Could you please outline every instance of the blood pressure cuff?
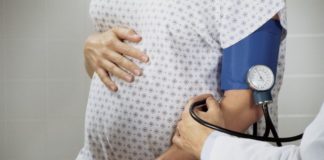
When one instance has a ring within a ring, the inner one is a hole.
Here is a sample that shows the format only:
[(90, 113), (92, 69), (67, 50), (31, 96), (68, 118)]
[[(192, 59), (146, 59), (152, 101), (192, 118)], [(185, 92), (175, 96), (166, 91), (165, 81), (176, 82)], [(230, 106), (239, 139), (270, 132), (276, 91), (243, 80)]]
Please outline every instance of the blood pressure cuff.
[(223, 49), (223, 53), (221, 75), (221, 89), (225, 91), (227, 90), (240, 89), (248, 89), (249, 87), (246, 79), (247, 73), (250, 68), (255, 65), (265, 65), (269, 67), (273, 72), (276, 76), (279, 50), (281, 39), (282, 28), (279, 21), (271, 19), (262, 26), (257, 30), (245, 38), (233, 45), (227, 48)]

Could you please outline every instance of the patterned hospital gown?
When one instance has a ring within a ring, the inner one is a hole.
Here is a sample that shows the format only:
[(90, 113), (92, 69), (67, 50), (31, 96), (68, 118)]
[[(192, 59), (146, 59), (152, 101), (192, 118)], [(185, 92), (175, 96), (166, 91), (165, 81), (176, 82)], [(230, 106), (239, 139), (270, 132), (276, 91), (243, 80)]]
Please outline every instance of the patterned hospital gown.
[[(221, 65), (222, 49), (231, 46), (257, 29), (277, 13), (279, 13), (280, 20), (283, 27), (286, 28), (285, 13), (285, 0), (280, 0), (92, 0), (90, 6), (90, 14), (95, 24), (97, 31), (104, 32), (115, 26), (125, 26), (133, 29), (144, 38), (140, 43), (134, 43), (124, 42), (146, 52), (151, 61), (147, 64), (131, 59), (143, 69), (143, 76), (137, 77), (134, 83), (127, 83), (115, 77), (111, 77), (119, 87), (118, 93), (110, 92), (99, 79), (97, 74), (93, 74), (86, 113), (85, 128), (85, 143), (76, 160), (153, 160), (167, 149), (170, 144), (171, 135), (184, 106), (190, 97), (204, 93), (211, 93), (218, 99), (221, 95), (219, 84), (219, 73)], [(277, 95), (281, 84), (284, 69), (285, 35), (283, 32), (282, 43), (280, 49), (276, 84), (273, 90), (274, 102), (271, 107), (271, 114), (275, 123), (277, 122)], [(259, 133), (264, 129), (264, 124), (260, 121)]]

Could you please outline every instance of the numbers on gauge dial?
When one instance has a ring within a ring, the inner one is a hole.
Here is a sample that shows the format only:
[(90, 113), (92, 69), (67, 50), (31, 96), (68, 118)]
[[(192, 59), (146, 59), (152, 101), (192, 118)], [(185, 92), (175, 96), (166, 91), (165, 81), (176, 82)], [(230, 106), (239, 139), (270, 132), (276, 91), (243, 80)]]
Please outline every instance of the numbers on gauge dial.
[(249, 70), (247, 80), (248, 78), (248, 82), (251, 88), (260, 91), (268, 90), (273, 86), (274, 82), (274, 75), (270, 68), (266, 66), (262, 65), (257, 65), (255, 66), (254, 66)]

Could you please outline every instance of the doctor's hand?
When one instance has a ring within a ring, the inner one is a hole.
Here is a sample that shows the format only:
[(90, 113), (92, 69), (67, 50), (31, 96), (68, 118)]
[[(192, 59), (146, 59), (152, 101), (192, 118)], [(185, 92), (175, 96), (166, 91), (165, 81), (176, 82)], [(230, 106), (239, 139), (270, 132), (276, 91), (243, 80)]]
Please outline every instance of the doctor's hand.
[[(192, 153), (197, 159), (200, 159), (200, 155), (205, 141), (209, 135), (213, 132), (213, 130), (202, 125), (197, 122), (190, 116), (189, 109), (192, 104), (197, 101), (201, 100), (204, 96), (193, 97), (186, 106), (184, 111), (182, 114), (181, 119), (178, 123), (176, 132), (172, 140), (175, 145), (186, 152)], [(208, 108), (207, 112), (200, 110), (196, 110), (196, 114), (202, 119), (210, 123), (218, 125), (225, 128), (225, 124), (222, 111), (217, 101), (213, 97), (212, 95), (207, 95), (207, 108)]]
[(149, 59), (147, 55), (135, 48), (123, 42), (125, 40), (136, 43), (140, 42), (143, 39), (138, 35), (136, 34), (134, 30), (128, 28), (122, 27), (115, 27), (103, 33), (96, 33), (89, 36), (86, 41), (84, 47), (84, 55), (86, 68), (89, 75), (91, 77), (95, 71), (100, 78), (103, 83), (112, 91), (118, 91), (118, 86), (111, 80), (110, 76), (113, 75), (127, 82), (131, 82), (134, 80), (134, 76), (139, 76), (142, 74), (142, 70), (134, 63), (127, 58), (130, 57), (140, 60), (142, 62), (148, 62)]

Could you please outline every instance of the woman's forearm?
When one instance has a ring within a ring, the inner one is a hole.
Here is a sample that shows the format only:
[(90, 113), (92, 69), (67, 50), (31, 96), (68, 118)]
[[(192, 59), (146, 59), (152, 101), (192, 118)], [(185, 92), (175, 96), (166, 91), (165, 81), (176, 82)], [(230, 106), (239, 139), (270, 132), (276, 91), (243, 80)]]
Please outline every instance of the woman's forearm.
[(262, 115), (262, 109), (258, 106), (254, 105), (253, 99), (252, 96), (252, 91), (250, 90), (229, 90), (224, 92), (224, 98), (221, 103), (221, 108), (224, 114), (225, 124), (226, 128), (229, 129), (236, 131), (243, 132), (251, 125), (257, 121)]

